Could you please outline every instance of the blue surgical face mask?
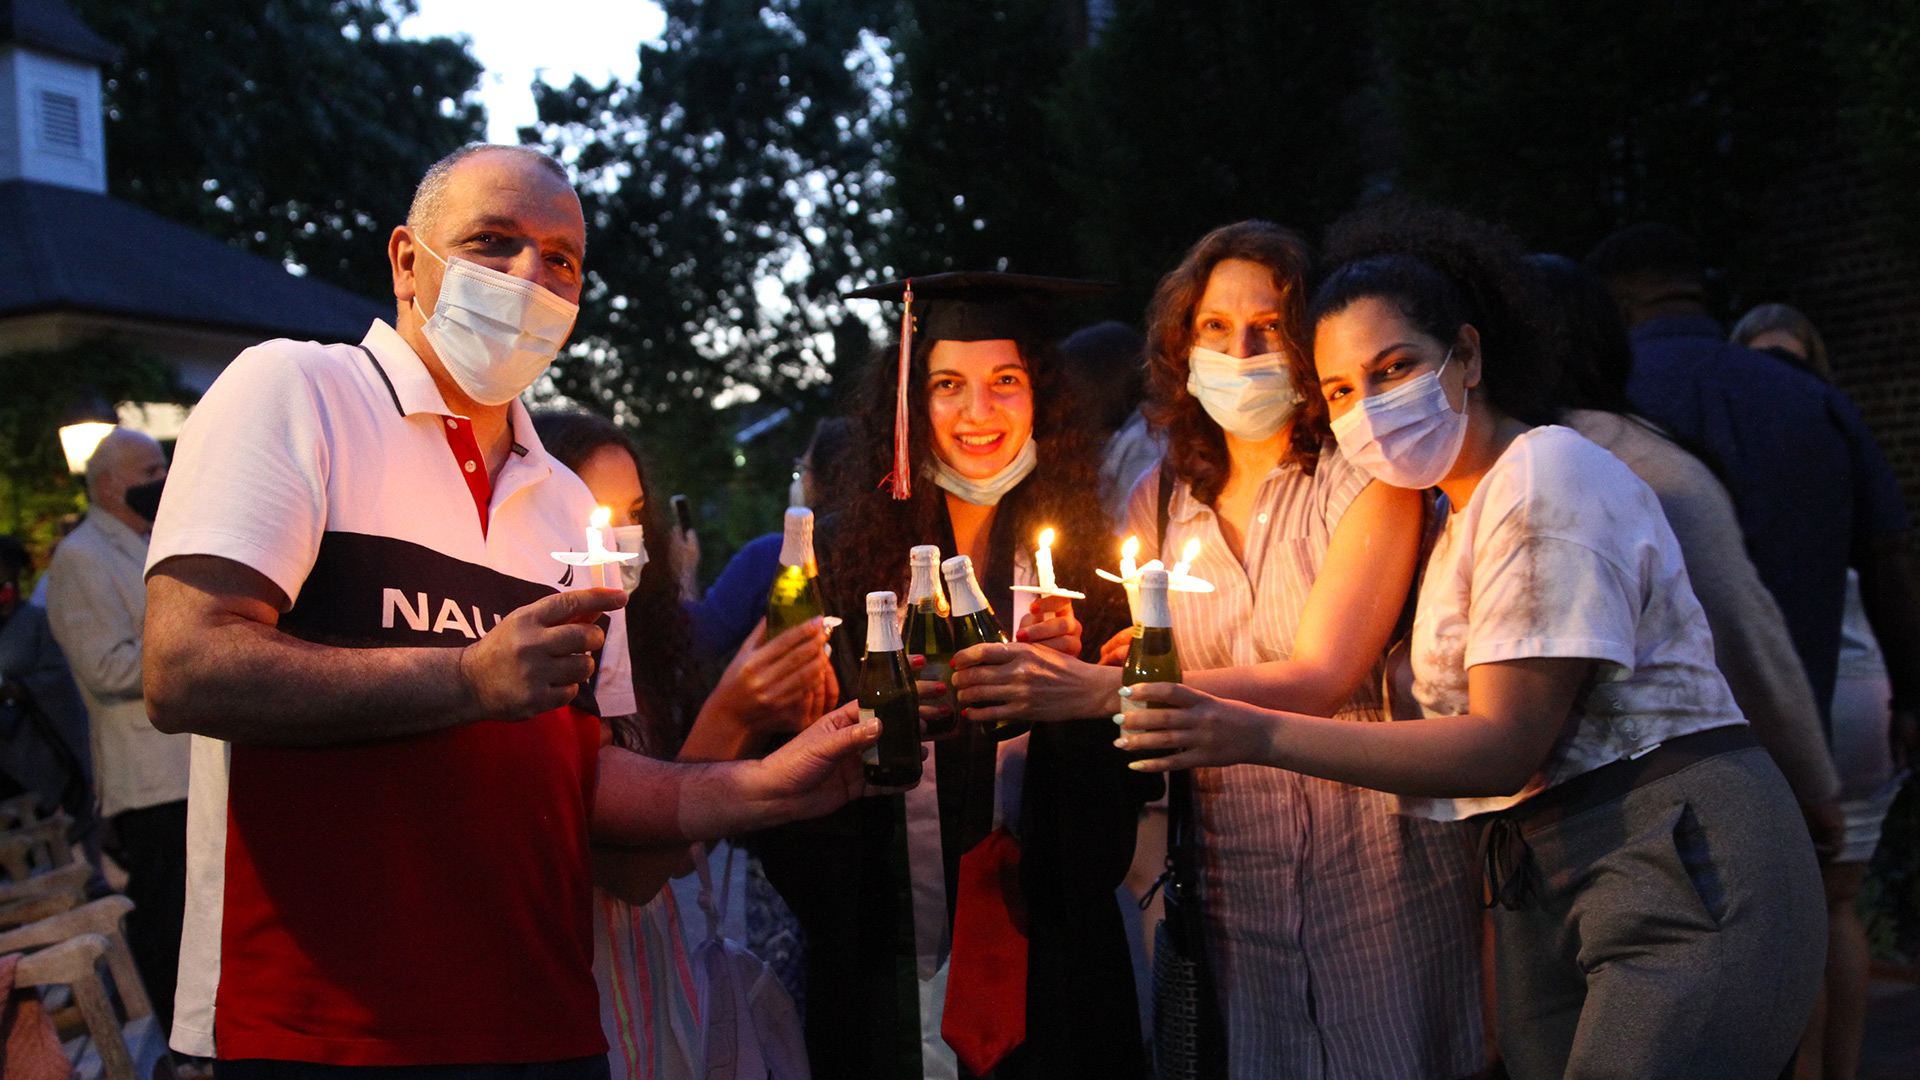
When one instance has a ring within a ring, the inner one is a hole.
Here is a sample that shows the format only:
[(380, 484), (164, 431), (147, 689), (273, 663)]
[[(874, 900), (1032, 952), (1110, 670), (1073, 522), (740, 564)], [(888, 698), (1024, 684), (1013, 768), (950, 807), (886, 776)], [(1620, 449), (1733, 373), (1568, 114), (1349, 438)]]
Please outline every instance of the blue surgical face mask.
[(1003, 496), (1026, 478), (1037, 466), (1037, 449), (1035, 440), (1029, 437), (1013, 460), (1004, 468), (989, 478), (978, 480), (960, 474), (936, 456), (927, 472), (938, 486), (971, 504), (985, 506), (997, 505)]
[(1222, 429), (1248, 442), (1259, 442), (1273, 437), (1285, 426), (1301, 399), (1293, 384), (1286, 353), (1274, 352), (1243, 358), (1195, 345), (1190, 352), (1188, 390)]
[(1384, 483), (1400, 488), (1423, 489), (1439, 483), (1451, 470), (1462, 447), (1468, 423), (1464, 394), (1461, 409), (1454, 411), (1439, 380), (1454, 352), (1451, 348), (1440, 366), (1388, 391), (1360, 399), (1347, 413), (1331, 421), (1331, 428), (1344, 455), (1352, 463)]

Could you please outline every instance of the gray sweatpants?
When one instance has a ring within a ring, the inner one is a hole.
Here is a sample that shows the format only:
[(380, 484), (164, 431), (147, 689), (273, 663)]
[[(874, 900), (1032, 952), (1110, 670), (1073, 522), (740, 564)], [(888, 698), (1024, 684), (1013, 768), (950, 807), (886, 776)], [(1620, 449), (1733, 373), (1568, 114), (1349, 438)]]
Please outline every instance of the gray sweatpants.
[(1500, 1039), (1509, 1074), (1517, 1080), (1624, 1078), (1743, 1078), (1775, 1080), (1787, 1063), (1809, 1017), (1823, 967), (1826, 937), (1824, 895), (1810, 840), (1787, 784), (1763, 750), (1751, 748), (1710, 758), (1573, 817), (1524, 829), (1545, 888), (1528, 910), (1495, 910)]

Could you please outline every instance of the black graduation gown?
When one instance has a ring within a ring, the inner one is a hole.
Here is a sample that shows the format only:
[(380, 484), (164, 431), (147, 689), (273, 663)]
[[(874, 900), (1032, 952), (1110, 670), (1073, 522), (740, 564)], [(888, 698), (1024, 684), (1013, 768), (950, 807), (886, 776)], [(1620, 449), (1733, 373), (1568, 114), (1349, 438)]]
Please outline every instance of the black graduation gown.
[[(1128, 935), (1114, 896), (1132, 862), (1139, 808), (1158, 794), (1159, 780), (1127, 770), (1109, 717), (1036, 725), (1029, 741), (1018, 833), (1022, 844), (1021, 883), (1029, 915), (1027, 1040), (993, 1071), (993, 1080), (1078, 1077), (1126, 1080), (1147, 1075)], [(918, 1007), (902, 796), (862, 799), (827, 817), (764, 831), (746, 840), (805, 930), (807, 1042), (815, 1080), (870, 1080), (921, 1076)], [(979, 832), (960, 821), (958, 772), (966, 767), (957, 741), (937, 744), (929, 766), (940, 769), (942, 830), (951, 919), (956, 838)], [(1011, 521), (1022, 487), (1004, 499), (990, 538), (992, 572), (984, 584), (990, 596), (1004, 596), (1011, 584), (1014, 549)], [(863, 627), (853, 611), (833, 647), (843, 699), (855, 695)], [(1089, 655), (1126, 621), (1124, 602), (1077, 606)], [(822, 520), (816, 546), (824, 595), (836, 596), (835, 537), (838, 517)], [(926, 538), (951, 554), (955, 545), (943, 515), (943, 536)]]

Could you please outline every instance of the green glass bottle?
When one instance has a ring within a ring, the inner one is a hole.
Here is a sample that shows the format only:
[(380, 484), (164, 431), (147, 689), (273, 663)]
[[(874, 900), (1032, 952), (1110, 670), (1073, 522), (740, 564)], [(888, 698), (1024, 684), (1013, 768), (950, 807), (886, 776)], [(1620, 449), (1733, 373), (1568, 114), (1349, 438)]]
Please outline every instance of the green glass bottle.
[(909, 787), (919, 782), (922, 772), (918, 699), (908, 655), (900, 638), (897, 596), (889, 591), (867, 593), (866, 604), (868, 619), (866, 650), (862, 663), (858, 704), (860, 720), (880, 719), (881, 727), (879, 741), (865, 750), (864, 771), (867, 783), (887, 787)]
[[(919, 680), (946, 683), (950, 688), (951, 660), (954, 647), (945, 594), (940, 583), (940, 550), (936, 545), (913, 546), (910, 553), (911, 581), (908, 596), (904, 635), (907, 652), (925, 657), (925, 664), (917, 676)], [(930, 740), (950, 739), (959, 733), (958, 706), (942, 718), (928, 721), (927, 735)], [(945, 700), (954, 705), (951, 695)]]
[[(1134, 627), (1134, 636), (1123, 668), (1122, 685), (1155, 682), (1182, 683), (1182, 671), (1173, 637), (1168, 591), (1169, 573), (1163, 569), (1149, 569), (1142, 572), (1138, 588), (1140, 623)], [(1167, 706), (1137, 703), (1128, 698), (1121, 698), (1122, 714), (1149, 708), (1163, 708)], [(1134, 760), (1166, 756), (1166, 751), (1132, 751), (1129, 756)]]
[(766, 638), (770, 640), (789, 629), (825, 614), (817, 583), (817, 564), (814, 556), (812, 511), (804, 507), (793, 507), (786, 510), (783, 545), (780, 557), (781, 569), (773, 583), (768, 597)]
[[(953, 649), (955, 653), (977, 644), (1009, 641), (979, 585), (969, 555), (958, 555), (942, 562), (941, 567), (951, 600)], [(1020, 720), (1002, 720), (983, 725), (995, 740), (1011, 739), (1027, 732), (1031, 724)], [(976, 701), (973, 707), (988, 707), (997, 703)]]

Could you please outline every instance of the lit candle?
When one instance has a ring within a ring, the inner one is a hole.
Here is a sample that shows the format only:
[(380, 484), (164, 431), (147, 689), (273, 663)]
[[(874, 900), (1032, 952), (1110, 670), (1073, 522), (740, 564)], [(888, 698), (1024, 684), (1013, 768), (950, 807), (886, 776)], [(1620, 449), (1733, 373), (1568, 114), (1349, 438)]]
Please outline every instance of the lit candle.
[(1036, 551), (1036, 565), (1040, 589), (1043, 595), (1055, 592), (1057, 585), (1051, 550), (1051, 546), (1055, 537), (1055, 531), (1050, 527), (1040, 533), (1038, 547)]
[(1192, 537), (1184, 547), (1179, 561), (1175, 564), (1170, 573), (1170, 578), (1177, 579), (1186, 577), (1193, 561), (1197, 558), (1200, 548), (1200, 541), (1198, 537)]
[(1137, 536), (1129, 536), (1122, 546), (1121, 552), (1120, 575), (1123, 580), (1131, 580), (1137, 575), (1136, 559), (1140, 546)]

